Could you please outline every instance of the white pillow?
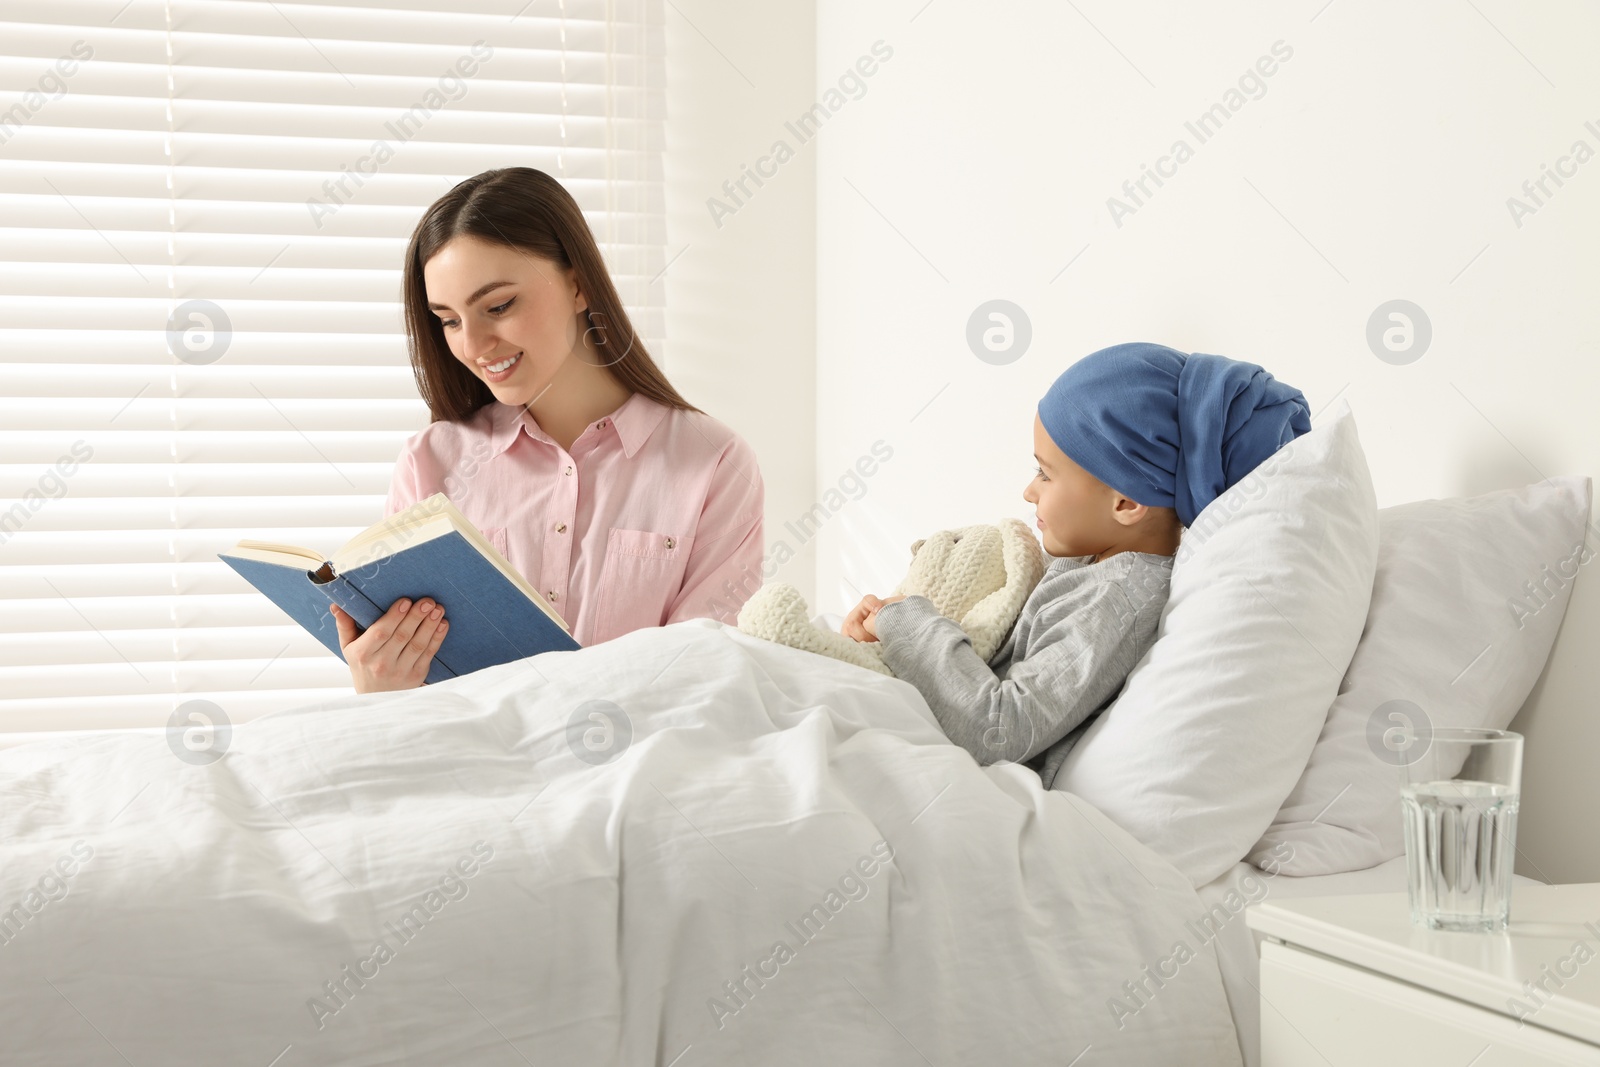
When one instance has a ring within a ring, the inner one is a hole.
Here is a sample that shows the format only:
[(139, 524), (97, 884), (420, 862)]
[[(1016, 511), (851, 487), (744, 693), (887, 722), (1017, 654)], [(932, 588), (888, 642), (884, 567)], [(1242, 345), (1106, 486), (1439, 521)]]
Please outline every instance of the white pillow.
[(1302, 773), (1361, 633), (1374, 577), (1377, 533), (1375, 493), (1348, 405), (1341, 403), (1326, 423), (1291, 442), (1204, 510), (1183, 537), (1154, 644), (1131, 672), (1122, 693), (1090, 727), (1063, 763), (1051, 786), (1080, 795), (1184, 872), (1196, 887), (1211, 882), (1246, 855), (1268, 826)]
[(1276, 861), (1280, 872), (1300, 877), (1368, 868), (1403, 854), (1399, 767), (1423, 753), (1433, 727), (1506, 727), (1521, 707), (1549, 656), (1578, 568), (1596, 555), (1584, 542), (1590, 507), (1590, 483), (1586, 477), (1564, 476), (1545, 483), (1464, 499), (1422, 501), (1380, 510), (1378, 570), (1366, 629), (1302, 777), (1250, 858), (1256, 862)]

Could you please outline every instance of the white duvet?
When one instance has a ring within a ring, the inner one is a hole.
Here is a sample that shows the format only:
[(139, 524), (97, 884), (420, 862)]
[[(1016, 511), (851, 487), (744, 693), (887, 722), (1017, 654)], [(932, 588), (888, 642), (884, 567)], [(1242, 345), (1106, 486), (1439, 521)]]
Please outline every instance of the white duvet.
[(118, 734), (0, 751), (0, 1061), (9, 1065), (594, 1064), (940, 1064), (1231, 1064), (1240, 1057), (1214, 955), (1185, 926), (1204, 911), (1186, 879), (1075, 796), (1041, 790), (1036, 774), (1013, 764), (982, 768), (943, 737), (923, 700), (909, 684), (697, 621), (632, 634), (590, 649), (527, 659), (408, 693), (359, 696), (278, 713), (234, 730), (224, 757), (204, 766), (181, 761), (164, 736)]

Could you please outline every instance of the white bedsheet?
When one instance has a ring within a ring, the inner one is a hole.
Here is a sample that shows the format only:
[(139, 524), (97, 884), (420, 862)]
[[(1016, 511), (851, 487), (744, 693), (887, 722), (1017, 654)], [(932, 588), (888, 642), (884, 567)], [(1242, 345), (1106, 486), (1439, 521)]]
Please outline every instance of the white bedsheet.
[[(572, 653), (535, 657), (409, 693), (364, 695), (278, 713), (236, 729), (225, 758), (202, 767), (177, 760), (165, 738), (125, 734), (46, 742), (0, 751), (0, 910), (22, 907), (0, 934), (0, 1062), (24, 1064), (626, 1064), (1239, 1064), (1237, 1043), (1212, 948), (1174, 952), (1201, 903), (1184, 878), (1080, 799), (1042, 790), (1034, 773), (1012, 765), (983, 768), (944, 739), (921, 697), (908, 684), (748, 637), (699, 619)], [(567, 726), (575, 708), (599, 698), (625, 710), (632, 742), (610, 763), (578, 759)]]

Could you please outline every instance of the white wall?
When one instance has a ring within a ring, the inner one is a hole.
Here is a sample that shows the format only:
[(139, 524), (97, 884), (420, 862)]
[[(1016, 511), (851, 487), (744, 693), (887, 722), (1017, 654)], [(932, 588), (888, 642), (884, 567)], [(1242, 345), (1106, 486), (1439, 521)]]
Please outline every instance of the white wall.
[[(912, 0), (872, 5), (819, 0), (816, 48), (818, 93), (881, 38), (894, 55), (827, 124), (817, 151), (817, 486), (822, 491), (879, 437), (894, 455), (821, 530), (815, 608), (843, 612), (865, 590), (885, 594), (902, 576), (911, 541), (938, 527), (1033, 515), (1020, 494), (1032, 473), (1030, 425), (1036, 399), (1071, 360), (1110, 343), (1142, 339), (1259, 362), (1306, 393), (1315, 409), (1340, 396), (1354, 408), (1382, 505), (1521, 484), (1563, 471), (1600, 477), (1600, 434), (1595, 427), (1600, 159), (1590, 161), (1517, 227), (1505, 202), (1580, 139), (1600, 151), (1600, 79), (1592, 55), (1600, 14), (1581, 3), (1518, 5), (1502, 0), (1394, 5), (1358, 0), (1202, 5)], [(1600, 631), (1600, 579), (1582, 576), (1548, 678), (1520, 722), (1531, 727), (1523, 808), (1523, 872), (1562, 881), (1600, 880), (1600, 787), (1592, 765), (1600, 749), (1593, 650)], [(993, 297), (1018, 303), (1032, 322), (1032, 346), (1009, 366), (980, 362), (963, 336), (972, 310)], [(1399, 297), (1419, 304), (1433, 324), (1431, 347), (1409, 366), (1383, 362), (1367, 347), (1366, 322), (1378, 305)], [(1281, 40), (1293, 53), (1205, 144), (1185, 128)], [(1194, 155), (1117, 226), (1106, 203), (1182, 137)], [(1557, 784), (1588, 810), (1559, 817)]]
[[(664, 368), (680, 393), (742, 435), (758, 453), (766, 491), (767, 532), (812, 505), (815, 474), (815, 153), (797, 154), (760, 188), (746, 178), (751, 195), (729, 215), (714, 219), (705, 202), (715, 195), (728, 202), (720, 187), (764, 156), (788, 113), (803, 111), (813, 100), (815, 12), (810, 3), (749, 5), (727, 0), (674, 0), (664, 6), (668, 63), (666, 181), (669, 265), (660, 282), (668, 288)], [(814, 545), (768, 576), (810, 590), (813, 581)]]

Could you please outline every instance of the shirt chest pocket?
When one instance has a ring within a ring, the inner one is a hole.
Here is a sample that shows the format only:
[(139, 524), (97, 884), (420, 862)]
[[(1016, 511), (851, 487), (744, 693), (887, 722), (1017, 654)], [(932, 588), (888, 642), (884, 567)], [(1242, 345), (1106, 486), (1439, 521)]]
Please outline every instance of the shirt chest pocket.
[(593, 641), (600, 642), (641, 628), (661, 625), (681, 588), (686, 568), (691, 538), (676, 533), (612, 527), (609, 532), (600, 583)]
[[(512, 562), (509, 557), (507, 542), (506, 529), (502, 527), (480, 526), (479, 531), (508, 562)], [(521, 569), (517, 568), (520, 574)]]

